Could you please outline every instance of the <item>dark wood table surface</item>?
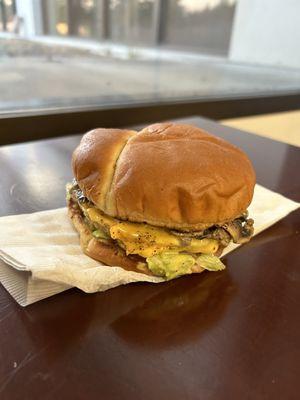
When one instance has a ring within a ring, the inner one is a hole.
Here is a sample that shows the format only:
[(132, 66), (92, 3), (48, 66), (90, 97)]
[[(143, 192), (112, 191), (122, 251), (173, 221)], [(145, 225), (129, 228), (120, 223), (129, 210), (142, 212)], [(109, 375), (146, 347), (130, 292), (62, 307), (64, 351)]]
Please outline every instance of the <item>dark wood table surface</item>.
[[(119, 287), (103, 293), (87, 295), (75, 288), (25, 308), (19, 307), (0, 284), (0, 399), (165, 399), (225, 399), (278, 399), (291, 400), (300, 398), (300, 214), (299, 209), (225, 258), (227, 269), (223, 272), (188, 276), (161, 285), (135, 284)], [(0, 214), (5, 215), (43, 210), (64, 206), (64, 183), (71, 179), (70, 157), (81, 136), (76, 136), (9, 146), (0, 148)], [(258, 183), (300, 202), (300, 149), (274, 141), (238, 131), (201, 118), (190, 118), (185, 121), (200, 126), (238, 145), (248, 153), (255, 166)]]

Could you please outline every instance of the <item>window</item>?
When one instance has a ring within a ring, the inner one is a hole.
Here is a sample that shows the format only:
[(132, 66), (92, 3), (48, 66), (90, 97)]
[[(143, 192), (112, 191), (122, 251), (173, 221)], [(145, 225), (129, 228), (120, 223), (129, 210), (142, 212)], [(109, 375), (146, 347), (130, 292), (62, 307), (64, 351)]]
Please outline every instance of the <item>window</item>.
[(45, 9), (44, 14), (44, 32), (50, 35), (55, 35), (64, 36), (68, 35), (70, 31), (69, 26), (68, 4), (67, 0), (55, 0), (57, 1), (46, 0), (44, 4)]
[(146, 44), (153, 44), (153, 28), (154, 6), (154, 0), (135, 0), (131, 1), (111, 0), (109, 2), (109, 38), (115, 42), (137, 44), (145, 43)]
[(152, 102), (164, 100), (244, 96), (254, 96), (263, 93), (282, 93), (300, 91), (300, 27), (298, 19), (300, 12), (300, 2), (274, 0), (84, 0), (0, 0), (0, 113), (56, 110), (62, 108), (94, 107), (103, 106), (107, 107), (135, 102)]
[(0, 32), (14, 32), (15, 28), (16, 7), (15, 0), (0, 0)]
[(166, 21), (163, 27), (163, 39), (164, 43), (188, 50), (196, 50), (208, 54), (213, 54), (225, 56), (228, 54), (232, 27), (236, 3), (236, 0), (210, 1), (196, 1), (184, 0), (178, 1), (166, 0)]

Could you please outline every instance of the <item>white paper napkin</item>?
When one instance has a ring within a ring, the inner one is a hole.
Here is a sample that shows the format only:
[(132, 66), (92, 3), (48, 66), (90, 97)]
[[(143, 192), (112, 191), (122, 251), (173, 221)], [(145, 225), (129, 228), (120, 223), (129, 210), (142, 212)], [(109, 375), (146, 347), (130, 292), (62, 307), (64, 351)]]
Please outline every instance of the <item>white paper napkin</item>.
[[(68, 289), (75, 286), (84, 291), (89, 293), (106, 290), (120, 285), (139, 281), (156, 283), (163, 282), (162, 278), (148, 276), (140, 273), (127, 271), (117, 266), (113, 267), (106, 266), (90, 258), (82, 253), (79, 243), (78, 235), (69, 221), (66, 208), (62, 208), (54, 210), (20, 215), (0, 217), (0, 281), (20, 305), (24, 306)], [(300, 206), (300, 204), (286, 198), (259, 185), (256, 185), (253, 200), (249, 208), (250, 216), (255, 220), (255, 235), (272, 225)], [(232, 244), (225, 249), (223, 256), (234, 250), (238, 245)]]

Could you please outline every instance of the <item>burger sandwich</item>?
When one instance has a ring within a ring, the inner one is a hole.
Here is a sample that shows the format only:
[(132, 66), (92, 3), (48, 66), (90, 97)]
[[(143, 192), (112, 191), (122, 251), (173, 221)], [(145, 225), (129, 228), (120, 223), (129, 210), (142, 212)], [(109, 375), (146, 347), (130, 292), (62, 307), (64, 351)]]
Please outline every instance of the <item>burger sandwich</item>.
[(220, 257), (224, 248), (231, 243), (247, 243), (253, 234), (253, 220), (248, 217), (247, 208), (252, 200), (255, 182), (255, 174), (250, 161), (243, 151), (229, 143), (195, 126), (169, 123), (158, 123), (147, 127), (139, 132), (131, 130), (109, 129), (96, 129), (84, 135), (72, 158), (74, 181), (67, 186), (68, 213), (79, 235), (82, 248), (87, 255), (109, 266), (118, 266), (124, 269), (171, 279), (183, 275), (206, 270), (214, 271), (225, 269)]

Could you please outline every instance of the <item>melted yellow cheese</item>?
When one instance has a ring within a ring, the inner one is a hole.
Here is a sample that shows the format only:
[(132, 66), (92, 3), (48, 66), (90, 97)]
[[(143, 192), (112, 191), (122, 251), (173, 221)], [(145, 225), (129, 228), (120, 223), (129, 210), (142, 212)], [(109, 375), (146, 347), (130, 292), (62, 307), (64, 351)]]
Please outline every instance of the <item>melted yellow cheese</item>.
[(146, 258), (162, 252), (168, 250), (186, 251), (192, 253), (200, 253), (213, 254), (218, 248), (218, 241), (211, 239), (196, 239), (192, 238), (190, 244), (186, 246), (182, 245), (180, 238), (162, 229), (144, 224), (120, 222), (110, 228), (110, 234), (113, 239), (118, 239), (125, 245), (127, 254), (138, 254)]
[(110, 228), (110, 234), (112, 238), (120, 240), (125, 246), (127, 254), (138, 254), (145, 258), (163, 251), (171, 247), (177, 247), (181, 244), (176, 236), (172, 235), (161, 229), (144, 224), (124, 222), (120, 222)]
[(111, 238), (119, 241), (125, 249), (127, 254), (138, 254), (143, 257), (147, 258), (167, 250), (183, 251), (191, 253), (199, 253), (212, 254), (216, 252), (218, 248), (218, 242), (213, 239), (198, 239), (192, 238), (189, 244), (185, 246), (183, 245), (179, 237), (168, 232), (162, 228), (156, 227), (141, 223), (123, 222), (103, 214), (103, 213), (94, 207), (87, 205), (81, 205), (85, 214), (91, 221), (103, 226), (109, 231)]
[(86, 215), (91, 221), (96, 223), (107, 228), (109, 228), (117, 223), (119, 222), (113, 218), (106, 215), (102, 213), (94, 207), (89, 206), (85, 205), (82, 205), (84, 212)]

